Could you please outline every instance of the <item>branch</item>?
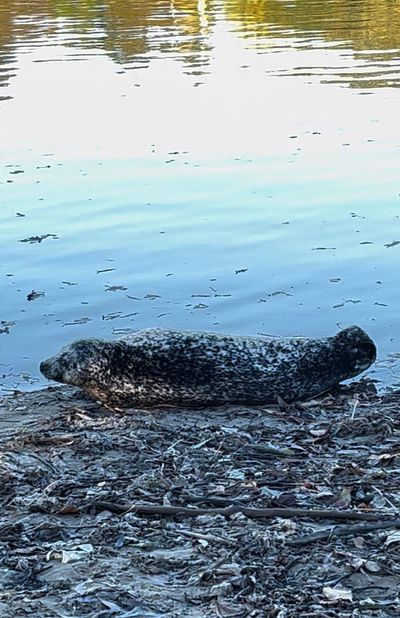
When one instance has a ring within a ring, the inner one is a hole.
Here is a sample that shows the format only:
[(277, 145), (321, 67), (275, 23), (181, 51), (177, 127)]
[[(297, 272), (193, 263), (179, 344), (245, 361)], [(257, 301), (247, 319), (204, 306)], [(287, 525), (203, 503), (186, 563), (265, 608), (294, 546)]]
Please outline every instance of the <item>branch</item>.
[(346, 511), (340, 510), (312, 510), (301, 508), (252, 508), (239, 505), (235, 505), (224, 508), (192, 508), (177, 506), (147, 505), (139, 504), (120, 504), (107, 501), (94, 501), (87, 506), (93, 507), (99, 510), (107, 510), (119, 514), (124, 514), (130, 512), (140, 515), (154, 515), (167, 516), (180, 515), (192, 517), (196, 517), (200, 515), (217, 515), (230, 516), (237, 513), (241, 513), (250, 518), (267, 518), (269, 519), (278, 517), (287, 518), (302, 517), (300, 518), (323, 519), (349, 520), (379, 522), (383, 514), (365, 513), (350, 510)]
[(336, 537), (366, 534), (375, 530), (381, 530), (391, 528), (400, 528), (400, 518), (381, 521), (375, 523), (367, 524), (336, 526), (330, 529), (317, 532), (309, 535), (305, 535), (286, 541), (286, 545), (293, 547), (298, 547), (322, 540), (330, 539)]

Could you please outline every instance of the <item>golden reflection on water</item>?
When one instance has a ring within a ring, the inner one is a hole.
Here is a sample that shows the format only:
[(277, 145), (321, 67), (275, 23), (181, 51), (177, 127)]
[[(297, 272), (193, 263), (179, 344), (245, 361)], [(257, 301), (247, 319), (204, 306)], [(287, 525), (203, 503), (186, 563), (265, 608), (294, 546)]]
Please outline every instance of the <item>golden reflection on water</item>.
[[(356, 59), (365, 66), (356, 66), (352, 72), (346, 64), (332, 77), (331, 67), (324, 66), (315, 71), (315, 67), (309, 67), (309, 74), (327, 75), (330, 83), (348, 81), (350, 86), (357, 88), (371, 88), (391, 86), (399, 86), (400, 32), (400, 3), (396, 0), (332, 0), (328, 1), (312, 0), (305, 2), (283, 2), (279, 0), (239, 0), (227, 3), (227, 17), (237, 22), (239, 33), (259, 39), (281, 36), (284, 32), (288, 38), (295, 39), (298, 47), (305, 49), (321, 45), (321, 40), (329, 47), (350, 49)], [(299, 74), (300, 68), (292, 74)]]
[[(356, 87), (398, 86), (400, 35), (400, 3), (396, 0), (311, 0), (303, 2), (272, 0), (138, 0), (131, 2), (124, 0), (88, 0), (79, 2), (60, 0), (27, 0), (9, 0), (0, 10), (0, 63), (5, 66), (1, 68), (0, 80), (6, 81), (12, 72), (9, 68), (12, 52), (38, 39), (44, 44), (53, 37), (62, 38), (64, 44), (86, 49), (91, 48), (103, 49), (116, 63), (146, 66), (154, 55), (170, 54), (181, 60), (187, 72), (206, 71), (213, 47), (218, 46), (218, 37), (213, 37), (215, 22), (224, 22), (241, 37), (255, 40), (258, 52), (271, 47), (270, 39), (281, 39), (281, 47), (309, 48), (328, 47), (351, 50), (362, 64), (351, 71), (354, 59), (336, 70), (332, 67), (317, 66), (305, 67), (299, 66), (289, 73), (298, 75), (301, 70), (324, 77), (331, 81), (347, 82)], [(371, 75), (366, 75), (366, 66), (371, 65)], [(289, 67), (280, 74), (288, 74)]]
[(400, 47), (400, 3), (396, 0), (310, 0), (303, 2), (272, 0), (235, 0), (227, 3), (227, 14), (230, 19), (238, 20), (241, 31), (246, 28), (256, 36), (275, 36), (276, 28), (292, 30), (297, 34), (306, 36), (312, 33), (319, 33), (328, 41), (344, 41), (354, 50), (392, 50)]

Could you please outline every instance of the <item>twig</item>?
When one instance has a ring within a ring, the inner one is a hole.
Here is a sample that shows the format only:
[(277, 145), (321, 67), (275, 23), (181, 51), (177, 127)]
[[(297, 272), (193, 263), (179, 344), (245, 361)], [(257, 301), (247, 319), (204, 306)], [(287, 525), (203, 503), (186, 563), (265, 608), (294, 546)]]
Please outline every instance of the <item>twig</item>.
[(199, 496), (193, 495), (189, 493), (182, 493), (181, 496), (186, 502), (193, 503), (207, 503), (213, 505), (217, 507), (232, 506), (236, 505), (241, 506), (245, 506), (244, 501), (237, 497), (227, 498), (222, 497), (218, 496), (211, 496), (207, 495), (203, 496)]
[(394, 513), (397, 513), (398, 511), (397, 507), (390, 501), (376, 485), (373, 485), (372, 488), (377, 491), (377, 492), (381, 497), (385, 499), (385, 500), (390, 506), (393, 509)]
[(22, 451), (15, 451), (15, 454), (27, 455), (27, 456), (35, 459), (52, 472), (58, 475), (60, 475), (59, 471), (57, 469), (51, 462), (47, 461), (36, 453), (31, 452), (27, 453), (25, 453)]
[(214, 542), (220, 543), (232, 546), (238, 546), (237, 542), (231, 539), (217, 535), (208, 534), (204, 534), (192, 531), (181, 530), (177, 530), (176, 533), (180, 535), (195, 539), (204, 540), (211, 543)]
[(351, 416), (351, 420), (353, 421), (354, 419), (356, 410), (360, 402), (359, 401), (359, 396), (360, 395), (356, 394), (353, 401), (352, 399), (349, 403), (352, 403), (353, 405)]
[(241, 513), (250, 518), (267, 518), (269, 519), (278, 517), (289, 518), (298, 517), (316, 519), (335, 519), (342, 520), (373, 521), (379, 521), (383, 514), (365, 513), (348, 510), (349, 511), (333, 510), (312, 510), (300, 508), (252, 508), (239, 505), (235, 505), (224, 508), (192, 508), (176, 506), (149, 505), (137, 504), (126, 505), (105, 501), (94, 501), (87, 506), (95, 507), (99, 510), (107, 510), (119, 514), (124, 514), (130, 512), (142, 515), (161, 515), (165, 516), (180, 515), (192, 517), (196, 517), (200, 515), (218, 515), (229, 516), (237, 513)]
[(368, 524), (350, 525), (336, 526), (330, 529), (321, 531), (308, 535), (304, 535), (286, 542), (287, 545), (294, 547), (302, 546), (311, 543), (332, 538), (332, 537), (349, 536), (357, 534), (364, 534), (376, 530), (382, 530), (392, 528), (400, 528), (400, 518), (390, 520), (378, 521), (375, 523)]

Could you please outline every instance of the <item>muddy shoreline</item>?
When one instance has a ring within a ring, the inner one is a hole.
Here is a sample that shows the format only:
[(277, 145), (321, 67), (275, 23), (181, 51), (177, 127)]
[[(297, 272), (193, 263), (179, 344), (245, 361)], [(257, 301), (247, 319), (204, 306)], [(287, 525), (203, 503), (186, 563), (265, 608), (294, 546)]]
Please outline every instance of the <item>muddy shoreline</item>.
[(143, 617), (262, 616), (281, 618), (304, 616), (376, 617), (399, 616), (400, 562), (400, 483), (398, 479), (400, 416), (400, 393), (376, 394), (372, 384), (361, 382), (303, 404), (257, 407), (235, 406), (203, 410), (129, 410), (124, 414), (108, 411), (68, 386), (29, 393), (19, 393), (0, 399), (0, 553), (0, 614), (5, 617), (31, 615), (44, 616), (118, 618)]

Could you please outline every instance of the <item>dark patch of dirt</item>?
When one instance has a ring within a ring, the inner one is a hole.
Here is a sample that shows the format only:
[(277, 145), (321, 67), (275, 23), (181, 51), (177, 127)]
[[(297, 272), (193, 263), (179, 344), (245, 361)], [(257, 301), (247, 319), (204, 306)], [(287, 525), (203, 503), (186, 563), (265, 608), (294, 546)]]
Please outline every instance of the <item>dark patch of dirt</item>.
[(232, 407), (202, 410), (129, 410), (123, 414), (106, 410), (71, 388), (52, 388), (34, 393), (18, 393), (0, 400), (0, 614), (5, 618), (17, 616), (118, 618), (195, 617), (257, 617), (286, 618), (309, 617), (389, 617), (400, 616), (400, 521), (397, 517), (400, 504), (400, 393), (377, 395), (369, 383), (359, 383), (308, 403), (260, 408)]

